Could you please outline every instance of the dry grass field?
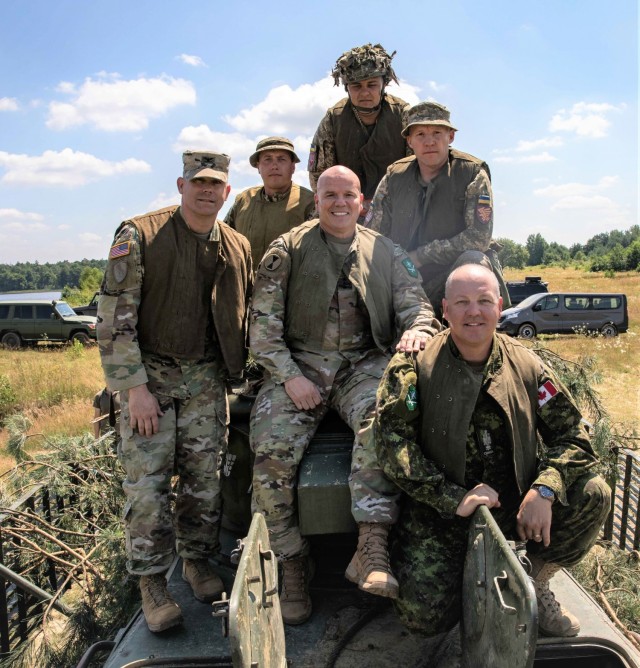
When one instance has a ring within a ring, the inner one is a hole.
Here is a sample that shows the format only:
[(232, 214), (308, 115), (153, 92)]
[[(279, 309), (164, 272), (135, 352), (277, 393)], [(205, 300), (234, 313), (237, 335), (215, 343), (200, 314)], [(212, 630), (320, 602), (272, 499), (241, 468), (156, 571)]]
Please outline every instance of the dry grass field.
[(590, 356), (595, 358), (603, 379), (597, 388), (613, 420), (635, 428), (640, 427), (640, 273), (634, 272), (616, 275), (612, 278), (605, 277), (603, 273), (585, 272), (574, 268), (542, 267), (529, 267), (524, 270), (506, 269), (505, 280), (522, 280), (527, 275), (541, 276), (548, 284), (549, 291), (621, 292), (627, 294), (629, 315), (629, 331), (614, 338), (596, 337), (580, 335), (544, 335), (540, 338), (548, 348), (565, 358), (574, 361)]

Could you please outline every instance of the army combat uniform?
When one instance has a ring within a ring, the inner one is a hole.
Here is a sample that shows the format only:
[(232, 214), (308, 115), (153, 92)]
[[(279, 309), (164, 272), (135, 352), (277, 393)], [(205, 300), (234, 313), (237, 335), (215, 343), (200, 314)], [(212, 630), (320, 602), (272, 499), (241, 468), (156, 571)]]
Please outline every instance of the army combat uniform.
[[(272, 243), (257, 271), (250, 332), (251, 352), (267, 373), (267, 380), (256, 399), (251, 418), (251, 445), (256, 455), (253, 478), (253, 505), (265, 515), (275, 553), (286, 561), (306, 554), (308, 548), (297, 527), (295, 500), (296, 471), (307, 446), (328, 408), (334, 408), (355, 433), (350, 481), (353, 515), (357, 522), (392, 523), (397, 517), (397, 490), (382, 474), (375, 461), (371, 432), (376, 389), (389, 357), (389, 351), (404, 330), (411, 328), (434, 334), (438, 325), (422, 290), (415, 269), (403, 251), (379, 235), (358, 226), (354, 239), (345, 243), (324, 234), (317, 220), (301, 225)], [(303, 375), (316, 384), (324, 402), (311, 411), (298, 410), (284, 388), (285, 381)]]
[[(121, 443), (119, 455), (127, 476), (123, 485), (127, 498), (125, 517), (129, 572), (143, 576), (166, 572), (176, 550), (185, 559), (205, 559), (217, 550), (220, 513), (219, 460), (227, 441), (228, 408), (225, 383), (228, 376), (241, 376), (246, 354), (247, 308), (252, 279), (250, 251), (247, 240), (218, 220), (208, 236), (191, 233), (178, 208), (174, 206), (126, 221), (118, 228), (110, 254), (98, 310), (98, 339), (104, 372), (110, 389), (121, 391)], [(128, 389), (145, 383), (162, 410), (158, 433), (144, 437), (130, 428)], [(174, 514), (170, 509), (170, 483), (175, 472), (179, 478)]]
[[(461, 587), (469, 520), (454, 513), (468, 490), (483, 482), (498, 491), (501, 507), (491, 510), (506, 537), (516, 539), (516, 516), (522, 499), (533, 485), (543, 485), (554, 491), (550, 545), (528, 541), (528, 554), (545, 562), (568, 567), (579, 562), (593, 545), (609, 509), (610, 487), (593, 471), (596, 461), (578, 409), (567, 391), (545, 364), (528, 349), (500, 334), (495, 335), (490, 356), (485, 365), (468, 365), (460, 356), (447, 330), (433, 338), (417, 357), (396, 353), (385, 373), (379, 389), (375, 433), (376, 448), (383, 471), (404, 491), (407, 500), (397, 525), (390, 558), (401, 587), (396, 607), (405, 625), (431, 636), (452, 628), (461, 617)], [(538, 450), (538, 436), (544, 445)]]

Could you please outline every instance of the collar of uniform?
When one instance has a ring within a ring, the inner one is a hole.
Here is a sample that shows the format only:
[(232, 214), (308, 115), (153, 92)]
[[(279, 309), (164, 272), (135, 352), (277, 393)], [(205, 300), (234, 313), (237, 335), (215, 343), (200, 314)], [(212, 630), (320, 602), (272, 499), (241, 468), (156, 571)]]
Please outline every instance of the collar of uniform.
[[(502, 366), (502, 352), (500, 348), (498, 338), (494, 332), (491, 351), (489, 357), (484, 365), (483, 376), (483, 383), (485, 382), (499, 371)], [(449, 334), (447, 343), (451, 354), (457, 359), (470, 366), (463, 358), (452, 337)]]
[[(220, 229), (218, 220), (216, 220), (212, 228), (207, 241), (212, 242), (220, 242)], [(197, 233), (193, 232), (182, 215), (180, 206), (179, 205), (175, 211), (174, 210), (173, 216), (183, 223), (189, 230), (191, 232), (197, 236)]]
[[(356, 229), (347, 254), (347, 258), (351, 253), (358, 251), (358, 225), (356, 225)], [(320, 235), (324, 243), (327, 243), (327, 235), (318, 222), (319, 232), (320, 230)]]
[(263, 187), (261, 192), (263, 200), (267, 202), (278, 202), (283, 200), (287, 198), (291, 191), (291, 185), (285, 192), (279, 193), (275, 193), (272, 195), (268, 195)]

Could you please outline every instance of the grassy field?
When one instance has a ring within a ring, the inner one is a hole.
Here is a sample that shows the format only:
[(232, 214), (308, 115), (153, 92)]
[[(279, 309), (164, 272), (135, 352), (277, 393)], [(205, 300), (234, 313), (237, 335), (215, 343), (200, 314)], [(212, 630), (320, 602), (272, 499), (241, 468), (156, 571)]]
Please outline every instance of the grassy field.
[[(0, 381), (4, 378), (15, 395), (15, 409), (24, 413), (33, 422), (31, 433), (47, 435), (76, 435), (91, 429), (90, 421), (93, 416), (91, 401), (94, 395), (104, 385), (97, 347), (39, 346), (34, 349), (14, 351), (0, 349)], [(540, 337), (545, 345), (565, 358), (576, 361), (586, 356), (595, 357), (603, 378), (602, 383), (597, 387), (613, 420), (632, 428), (640, 427), (640, 274), (636, 272), (609, 278), (600, 273), (590, 273), (570, 268), (530, 267), (523, 271), (506, 270), (506, 280), (521, 280), (526, 275), (540, 275), (548, 282), (550, 291), (626, 292), (628, 298), (630, 326), (629, 332), (611, 339), (578, 335), (553, 335)], [(3, 453), (7, 438), (5, 430), (0, 430), (0, 471), (12, 463)], [(45, 447), (43, 435), (30, 440), (30, 447), (35, 449)], [(0, 386), (0, 410), (2, 407), (2, 386)]]

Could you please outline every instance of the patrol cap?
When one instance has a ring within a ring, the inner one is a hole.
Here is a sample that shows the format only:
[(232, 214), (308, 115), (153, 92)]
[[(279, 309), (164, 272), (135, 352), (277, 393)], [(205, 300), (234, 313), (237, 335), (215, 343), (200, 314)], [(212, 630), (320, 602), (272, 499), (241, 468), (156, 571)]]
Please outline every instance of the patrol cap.
[(294, 150), (294, 146), (292, 141), (284, 137), (273, 136), (265, 138), (259, 141), (254, 152), (249, 159), (251, 165), (256, 169), (258, 165), (259, 153), (268, 150), (283, 150), (289, 152), (291, 155), (294, 163), (299, 163), (300, 161)]
[(395, 50), (390, 56), (380, 44), (373, 45), (369, 43), (362, 46), (352, 48), (341, 55), (336, 62), (332, 74), (334, 81), (334, 85), (338, 85), (341, 78), (344, 85), (379, 76), (383, 77), (385, 85), (392, 81), (398, 83), (396, 75), (391, 66), (391, 61), (396, 53)]
[(185, 151), (183, 154), (183, 178), (187, 180), (191, 180), (195, 178), (205, 178), (205, 177), (217, 179), (225, 183), (228, 181), (228, 174), (230, 161), (230, 157), (226, 154), (198, 151)]
[(450, 123), (450, 112), (445, 106), (435, 102), (420, 102), (407, 110), (405, 125), (402, 131), (402, 136), (407, 137), (409, 128), (414, 125), (439, 125), (447, 127), (454, 131), (458, 130)]

